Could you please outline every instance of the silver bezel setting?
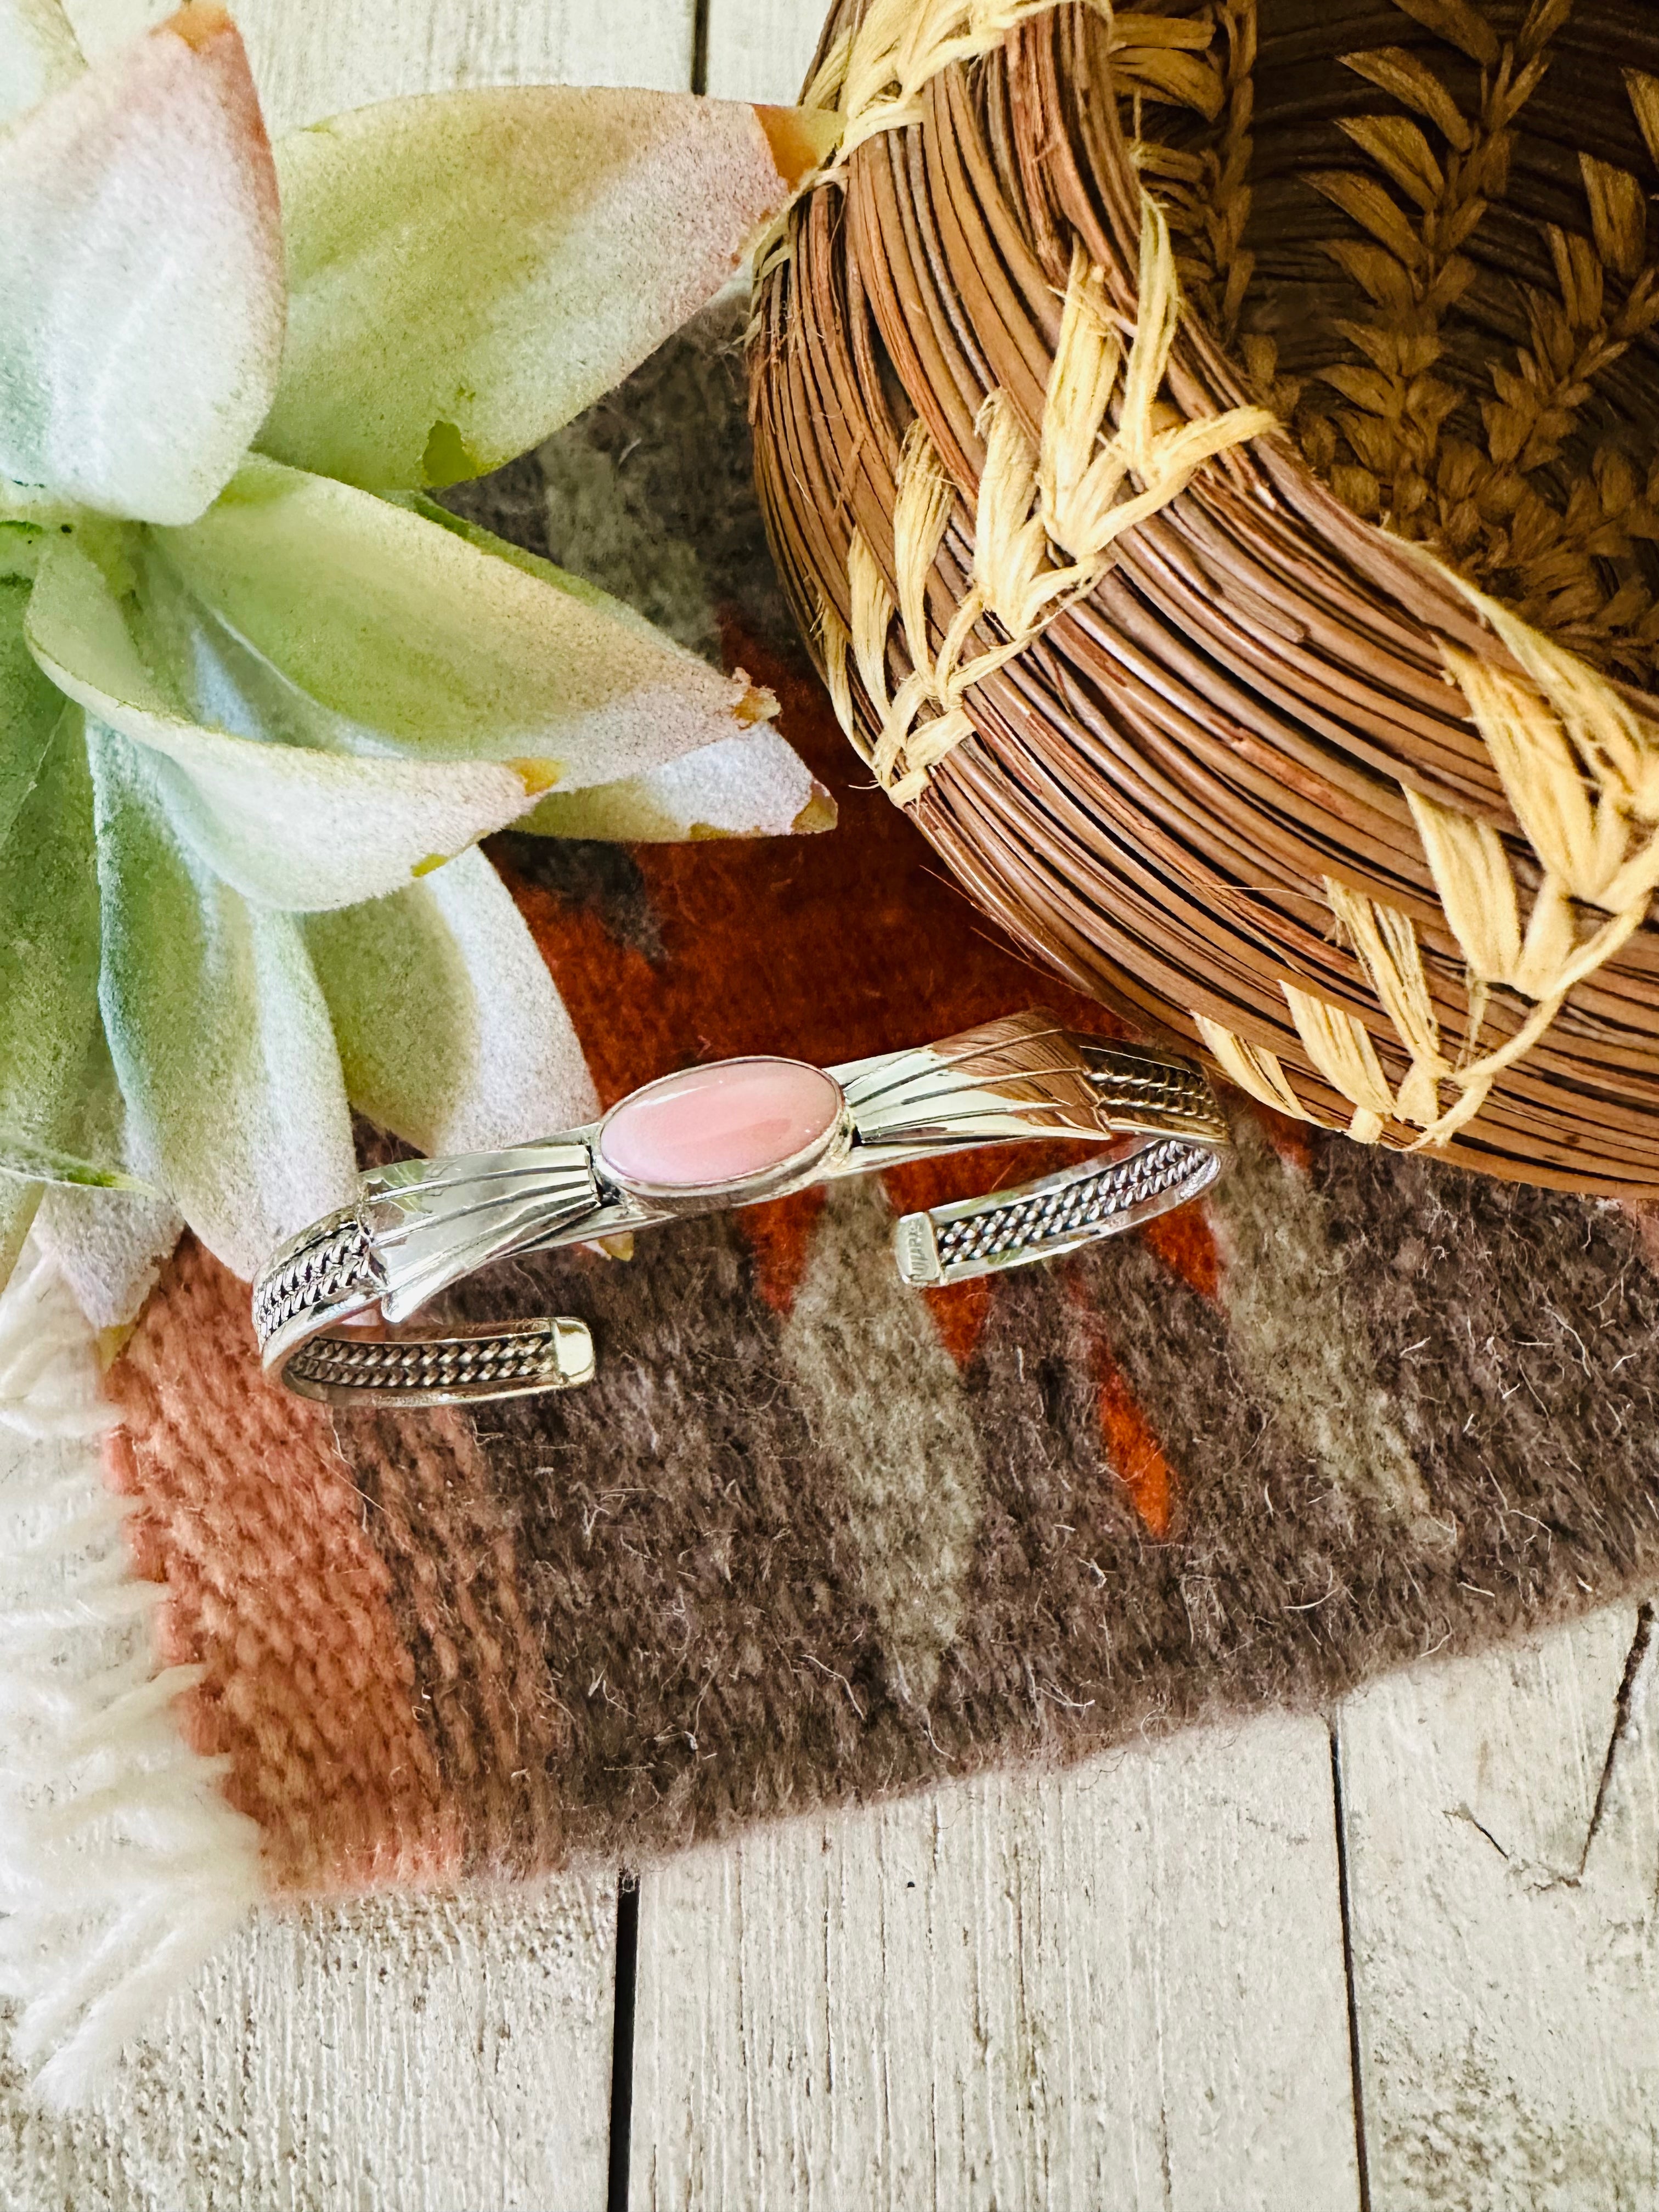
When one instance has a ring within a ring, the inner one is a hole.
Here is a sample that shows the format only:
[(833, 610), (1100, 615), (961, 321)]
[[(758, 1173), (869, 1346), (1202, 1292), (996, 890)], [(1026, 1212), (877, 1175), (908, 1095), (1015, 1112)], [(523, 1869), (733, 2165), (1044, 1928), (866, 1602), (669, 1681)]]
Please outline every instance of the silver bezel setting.
[(809, 1063), (781, 1055), (756, 1054), (702, 1064), (707, 1070), (750, 1066), (781, 1066), (808, 1073), (829, 1087), (837, 1103), (836, 1114), (823, 1134), (782, 1161), (745, 1177), (695, 1184), (660, 1184), (624, 1174), (605, 1155), (605, 1133), (614, 1118), (661, 1086), (702, 1070), (696, 1067), (678, 1071), (641, 1087), (617, 1103), (595, 1127), (591, 1141), (595, 1176), (604, 1185), (666, 1213), (701, 1213), (715, 1207), (738, 1207), (781, 1195), (834, 1171), (834, 1156), (850, 1146), (854, 1131), (845, 1091), (834, 1073)]
[[(362, 1176), (355, 1204), (319, 1220), (275, 1254), (261, 1273), (252, 1306), (264, 1366), (307, 1393), (350, 1404), (436, 1405), (574, 1387), (591, 1375), (591, 1340), (584, 1322), (556, 1316), (424, 1340), (396, 1329), (450, 1285), (512, 1255), (598, 1242), (683, 1218), (754, 1205), (810, 1186), (968, 1150), (1054, 1137), (1086, 1141), (1091, 1159), (1055, 1176), (941, 1205), (896, 1224), (896, 1257), (902, 1279), (924, 1288), (1061, 1256), (1195, 1196), (1220, 1171), (1231, 1144), (1227, 1123), (1200, 1066), (1173, 1054), (1079, 1036), (1036, 1008), (928, 1045), (823, 1068), (790, 1055), (752, 1054), (703, 1066), (801, 1069), (830, 1087), (839, 1106), (822, 1133), (784, 1159), (732, 1181), (666, 1186), (623, 1174), (603, 1157), (604, 1135), (615, 1116), (673, 1077), (641, 1086), (596, 1122), (498, 1152), (392, 1164)], [(333, 1334), (378, 1310), (378, 1324)]]

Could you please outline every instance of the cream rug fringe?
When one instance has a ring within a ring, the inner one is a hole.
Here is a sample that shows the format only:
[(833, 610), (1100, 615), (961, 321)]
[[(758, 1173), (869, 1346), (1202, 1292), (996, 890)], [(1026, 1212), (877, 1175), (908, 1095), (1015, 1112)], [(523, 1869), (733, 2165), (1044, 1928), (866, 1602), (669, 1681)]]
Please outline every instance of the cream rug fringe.
[(29, 1246), (0, 1300), (0, 1992), (15, 2003), (12, 2044), (45, 2101), (62, 2108), (81, 2102), (106, 2075), (124, 2045), (243, 1919), (262, 1893), (257, 1826), (226, 1804), (218, 1785), (226, 1763), (189, 1750), (178, 1730), (171, 1700), (200, 1678), (193, 1666), (155, 1671), (153, 1625), (164, 1589), (134, 1577), (122, 1528), (128, 1507), (106, 1487), (98, 1442), (113, 1419), (100, 1393), (94, 1340), (54, 1261)]

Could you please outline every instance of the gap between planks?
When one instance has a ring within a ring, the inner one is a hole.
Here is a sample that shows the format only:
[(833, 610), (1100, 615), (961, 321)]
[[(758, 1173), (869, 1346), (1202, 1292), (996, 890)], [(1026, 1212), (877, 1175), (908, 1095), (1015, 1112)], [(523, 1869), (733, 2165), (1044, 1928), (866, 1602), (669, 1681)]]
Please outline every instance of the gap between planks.
[(653, 1870), (641, 1895), (630, 2203), (635, 2209), (810, 2205), (1163, 2208), (1163, 2212), (1624, 2212), (1659, 2202), (1658, 1769), (1650, 1691), (1659, 1659), (1652, 1607), (1623, 1605), (1527, 1644), (1420, 1667), (1371, 1686), (1325, 1721), (1273, 1716), (1119, 1753), (1064, 1777), (988, 1778), (871, 1812), (790, 1824)]
[[(231, 9), (246, 44), (268, 127), (274, 135), (354, 107), (404, 94), (474, 86), (555, 82), (684, 89), (691, 87), (697, 0), (232, 0)], [(94, 55), (173, 14), (177, 0), (66, 0), (67, 11), (88, 54)]]
[(1060, 1776), (989, 1777), (867, 1812), (793, 1822), (653, 1869), (641, 1891), (631, 2199), (633, 2207), (913, 2207), (1209, 2209), (1357, 2212), (1358, 2199), (1328, 1731), (1316, 1717), (1270, 1715), (1121, 1752)]
[(1652, 1691), (1659, 1656), (1653, 1605), (1613, 1607), (1533, 1643), (1386, 1679), (1351, 1699), (1338, 1714), (1368, 2180), (1376, 2212), (1419, 2212), (1452, 2203), (1472, 2212), (1634, 2212), (1659, 2202), (1659, 1762)]
[[(874, 1814), (864, 1880), (854, 1842), (817, 1830), (817, 1865), (790, 1865), (787, 1831), (649, 1877), (639, 2039), (657, 2100), (670, 2090), (663, 2010), (692, 2030), (708, 2130), (699, 2142), (654, 2137), (669, 2106), (635, 2098), (633, 2203), (791, 2202), (776, 2174), (854, 2173), (868, 2149), (969, 2205), (1008, 2172), (1007, 2202), (1138, 2203), (1249, 2205), (1251, 2195), (1193, 2196), (1231, 2156), (1243, 2112), (1200, 2124), (1228, 2064), (1258, 2069), (1256, 2113), (1283, 2110), (1278, 2022), (1230, 2059), (1220, 2033), (1188, 2050), (1182, 1992), (1249, 2033), (1249, 1921), (1181, 1926), (1146, 1885), (1170, 1856), (1186, 1912), (1204, 1912), (1184, 1845), (1154, 1809), (1160, 1784), (1132, 1765), (1160, 1747), (1064, 1780), (975, 1784), (956, 1814), (913, 1804)], [(1375, 2212), (1445, 2204), (1607, 2212), (1659, 2198), (1659, 2038), (1653, 2001), (1659, 1793), (1649, 1698), (1656, 1658), (1628, 1608), (1615, 1608), (1540, 1644), (1376, 1685), (1304, 1747), (1322, 1758), (1332, 1860), (1341, 1782), (1343, 1859), (1317, 1879), (1314, 2112), (1292, 2116), (1335, 2161), (1298, 2195), (1285, 2166), (1261, 2202), (1313, 2208), (1357, 2202), (1355, 2076)], [(528, 1906), (507, 1913), (480, 1950), (471, 1906), (423, 1934), (428, 1910), (392, 1905), (261, 1925), (200, 2000), (240, 2089), (173, 2024), (141, 2112), (68, 2130), (21, 2119), (10, 2142), (30, 2158), (12, 2202), (82, 2201), (91, 2160), (124, 2207), (167, 2203), (187, 2137), (200, 2201), (284, 2204), (320, 2144), (360, 2178), (362, 2203), (380, 2203), (373, 2142), (401, 2165), (409, 2097), (427, 2082), (438, 2137), (472, 2094), (450, 2012), (477, 2021), (477, 2047), (536, 2032), (535, 1978), (515, 1983), (503, 1928), (537, 1927), (558, 1954), (567, 1942)], [(784, 101), (795, 97), (818, 32), (818, 0), (629, 0), (626, 9), (415, 0), (386, 40), (385, 0), (248, 0), (238, 9), (276, 128), (404, 90), (536, 78), (687, 86), (700, 64), (714, 94)], [(600, 2203), (604, 2159), (545, 2141), (554, 2110), (604, 2102), (582, 2068), (605, 2039), (592, 1991), (609, 1995), (605, 1933), (579, 1942), (568, 2010), (541, 2015), (542, 2052), (551, 2103), (533, 2106), (550, 2202)], [(305, 1991), (331, 1925), (357, 1974), (432, 1973), (432, 1946), (488, 1990), (488, 2002), (460, 1989), (386, 2043), (360, 1988), (326, 2027)], [(204, 2158), (234, 2112), (256, 2139), (276, 2125), (300, 2166), (259, 2181), (238, 2154), (245, 2193), (216, 2197)], [(94, 52), (170, 12), (170, 0), (70, 0), (72, 19)], [(722, 2189), (777, 2137), (767, 2100), (797, 2112), (801, 2141), (750, 2198)], [(689, 2008), (673, 1972), (700, 1964), (699, 1914), (736, 1947)], [(1132, 2030), (1100, 2057), (1132, 2110), (1079, 2067), (1113, 2005)], [(478, 2146), (502, 2124), (499, 2072), (483, 2138), (465, 2136), (451, 2174), (476, 2185), (492, 2167)], [(829, 1978), (837, 1942), (856, 1960), (874, 1917), (858, 2015)], [(442, 2179), (428, 2148), (425, 2173), (383, 2174), (388, 2202), (425, 2203)], [(803, 1901), (822, 1899), (819, 1991), (798, 1960)], [(1117, 2146), (1106, 2195), (1066, 2199), (1068, 2179), (1103, 2171), (1095, 2123)], [(867, 1972), (871, 1955), (904, 1977), (925, 2039)], [(1299, 1882), (1319, 1849), (1311, 1822), (1280, 1838)], [(736, 2078), (708, 2071), (735, 2018), (746, 2065)], [(305, 2087), (306, 2017), (326, 2043), (326, 2078)], [(1127, 1768), (1125, 1805), (1087, 1810), (1088, 1795)], [(929, 1903), (926, 1947), (904, 1923), (912, 1881)], [(1247, 1754), (1236, 1803), (1211, 1815), (1235, 1818), (1262, 1775)], [(1250, 1849), (1206, 1832), (1197, 1856)], [(1308, 1942), (1293, 1913), (1280, 1930), (1291, 1954)], [(836, 2106), (869, 2090), (874, 2119)], [(984, 1926), (1009, 1937), (1006, 1978)], [(984, 1917), (951, 1921), (951, 1896)], [(897, 2030), (878, 2055), (870, 2030)]]

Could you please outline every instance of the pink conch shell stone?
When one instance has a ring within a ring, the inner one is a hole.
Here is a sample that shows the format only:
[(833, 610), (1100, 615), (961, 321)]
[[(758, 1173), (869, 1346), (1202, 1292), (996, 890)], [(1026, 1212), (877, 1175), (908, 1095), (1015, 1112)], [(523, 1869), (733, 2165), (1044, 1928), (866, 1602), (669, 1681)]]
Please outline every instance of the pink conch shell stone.
[(830, 1135), (842, 1110), (842, 1094), (834, 1080), (810, 1065), (781, 1059), (761, 1058), (728, 1061), (684, 1071), (649, 1085), (618, 1105), (605, 1125), (599, 1145), (605, 1165), (627, 1182), (676, 1189), (745, 1181), (775, 1170)]

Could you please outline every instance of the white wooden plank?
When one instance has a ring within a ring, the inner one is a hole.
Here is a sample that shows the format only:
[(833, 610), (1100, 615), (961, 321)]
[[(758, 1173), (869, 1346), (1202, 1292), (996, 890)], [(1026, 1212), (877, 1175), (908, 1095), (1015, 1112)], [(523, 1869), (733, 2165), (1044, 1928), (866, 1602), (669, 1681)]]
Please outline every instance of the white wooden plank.
[(1316, 1720), (1270, 1717), (1241, 1730), (1202, 1730), (1050, 1778), (993, 1778), (850, 1817), (792, 1823), (651, 1871), (641, 1887), (631, 2191), (634, 2212), (815, 2206), (1028, 2212), (1066, 2206), (1167, 2212), (1354, 2212), (1358, 2192), (1328, 1734)]
[(1659, 2201), (1659, 1765), (1649, 1692), (1659, 1646), (1650, 1643), (1632, 1671), (1626, 1722), (1617, 1719), (1638, 1619), (1634, 1607), (1618, 1607), (1524, 1650), (1500, 1651), (1386, 1680), (1346, 1705), (1339, 1729), (1363, 2106), (1373, 2212), (1421, 2212), (1455, 2204), (1463, 2212), (1617, 2212)]
[[(111, 2212), (245, 2206), (268, 2212), (350, 2203), (354, 2212), (447, 2212), (457, 2204), (602, 2204), (605, 2191), (615, 1928), (611, 1883), (605, 1878), (489, 1897), (380, 1899), (264, 1918), (228, 1949), (129, 2063), (102, 2108), (63, 2121), (34, 2110), (16, 2071), (0, 2075), (0, 2202), (21, 2212), (107, 2205)], [(551, 81), (686, 86), (690, 74), (694, 0), (631, 0), (624, 10), (546, 0), (245, 0), (237, 10), (273, 131), (396, 94), (468, 84)], [(86, 51), (97, 53), (171, 13), (170, 0), (68, 0)]]
[(707, 91), (716, 96), (783, 104), (795, 102), (804, 84), (828, 9), (828, 0), (710, 0), (707, 52)]
[(171, 0), (62, 0), (85, 54), (93, 58), (167, 16), (174, 10)]
[(605, 2203), (615, 1923), (613, 1883), (590, 1878), (508, 1893), (385, 1899), (267, 1916), (229, 1948), (129, 2061), (95, 2109), (64, 2120), (33, 2109), (15, 2071), (0, 2072), (0, 2203), (16, 2212), (316, 2212), (349, 2205), (353, 2212), (501, 2212), (501, 2208), (598, 2208)]
[[(696, 0), (626, 0), (626, 5), (595, 5), (592, 0), (237, 0), (233, 11), (248, 47), (270, 129), (275, 133), (353, 106), (408, 93), (465, 86), (536, 82), (639, 85), (679, 89), (690, 85)], [(173, 12), (169, 0), (67, 0), (69, 13), (88, 52), (99, 51)]]

